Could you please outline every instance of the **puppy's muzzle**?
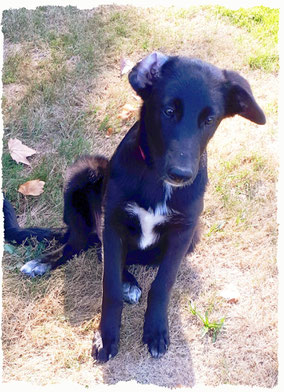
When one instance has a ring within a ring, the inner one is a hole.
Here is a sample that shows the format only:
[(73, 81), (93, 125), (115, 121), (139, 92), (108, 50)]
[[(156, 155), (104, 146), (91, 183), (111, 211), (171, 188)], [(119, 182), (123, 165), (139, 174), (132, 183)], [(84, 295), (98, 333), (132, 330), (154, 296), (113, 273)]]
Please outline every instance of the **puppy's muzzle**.
[(194, 179), (194, 174), (192, 170), (190, 169), (183, 168), (179, 167), (171, 167), (168, 171), (165, 180), (165, 182), (173, 186), (177, 187), (184, 186), (192, 184), (192, 183)]

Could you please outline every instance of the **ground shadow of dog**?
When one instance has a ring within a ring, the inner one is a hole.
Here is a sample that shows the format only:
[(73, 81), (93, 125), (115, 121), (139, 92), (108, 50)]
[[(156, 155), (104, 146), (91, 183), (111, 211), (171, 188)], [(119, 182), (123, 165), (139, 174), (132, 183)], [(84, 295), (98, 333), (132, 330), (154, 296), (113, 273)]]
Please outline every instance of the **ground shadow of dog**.
[[(188, 312), (187, 319), (189, 314), (188, 299), (195, 299), (201, 290), (199, 277), (197, 272), (193, 270), (190, 264), (190, 256), (183, 260), (172, 295), (169, 310), (170, 345), (167, 352), (162, 358), (156, 359), (151, 357), (146, 346), (142, 342), (144, 316), (147, 304), (147, 296), (150, 286), (156, 275), (158, 268), (139, 266), (131, 266), (129, 270), (136, 278), (142, 289), (142, 296), (138, 304), (132, 305), (125, 303), (123, 308), (119, 352), (116, 357), (104, 364), (98, 365), (94, 361), (94, 366), (100, 366), (105, 384), (114, 384), (120, 381), (126, 381), (135, 380), (139, 383), (146, 384), (152, 384), (165, 387), (192, 387), (195, 383), (194, 367), (192, 362), (189, 339), (183, 331), (186, 327), (183, 315)], [(91, 251), (75, 259), (67, 266), (65, 274), (65, 315), (71, 324), (75, 327), (88, 320), (97, 320), (96, 326), (100, 318), (102, 291), (102, 278), (103, 266), (97, 262), (95, 252)], [(90, 356), (92, 342), (90, 340)]]

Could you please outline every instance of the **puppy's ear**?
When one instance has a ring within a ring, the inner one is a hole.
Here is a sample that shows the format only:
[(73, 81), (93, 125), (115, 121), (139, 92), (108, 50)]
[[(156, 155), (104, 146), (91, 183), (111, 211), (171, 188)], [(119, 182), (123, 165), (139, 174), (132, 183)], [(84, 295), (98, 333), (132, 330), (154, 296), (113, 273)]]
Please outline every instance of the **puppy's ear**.
[(226, 116), (233, 116), (237, 114), (257, 124), (261, 125), (265, 124), (266, 120), (264, 113), (257, 103), (254, 98), (249, 84), (246, 79), (245, 79), (236, 72), (224, 70), (223, 73), (225, 77), (225, 88), (224, 92), (225, 106)]
[(154, 52), (145, 58), (138, 62), (130, 72), (128, 77), (131, 85), (134, 90), (144, 99), (145, 99), (150, 91), (153, 84), (159, 77), (161, 68), (166, 61), (167, 61), (169, 57), (159, 52)]

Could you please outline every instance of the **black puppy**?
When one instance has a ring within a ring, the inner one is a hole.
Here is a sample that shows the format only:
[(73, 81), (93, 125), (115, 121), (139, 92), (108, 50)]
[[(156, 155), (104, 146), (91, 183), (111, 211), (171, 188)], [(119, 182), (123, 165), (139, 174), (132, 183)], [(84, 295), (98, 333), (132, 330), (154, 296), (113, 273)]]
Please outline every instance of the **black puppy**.
[[(199, 60), (182, 57), (168, 56), (155, 52), (138, 63), (129, 74), (130, 84), (143, 100), (139, 121), (132, 127), (120, 144), (109, 163), (101, 165), (97, 157), (82, 158), (74, 166), (66, 186), (65, 199), (65, 220), (68, 225), (68, 242), (65, 246), (65, 254), (59, 263), (46, 260), (41, 264), (54, 269), (80, 250), (86, 248), (90, 237), (97, 236), (102, 239), (104, 254), (103, 297), (100, 330), (95, 336), (92, 353), (96, 360), (103, 362), (116, 355), (118, 351), (119, 337), (123, 299), (133, 303), (138, 302), (141, 292), (137, 281), (126, 269), (128, 264), (139, 263), (145, 264), (156, 263), (160, 267), (148, 295), (148, 303), (145, 316), (143, 340), (153, 357), (160, 357), (165, 353), (169, 344), (167, 309), (171, 292), (181, 260), (193, 248), (198, 236), (198, 220), (203, 208), (203, 199), (207, 181), (207, 167), (206, 146), (223, 118), (238, 114), (258, 124), (265, 124), (264, 113), (254, 99), (248, 82), (235, 72), (223, 70)], [(36, 260), (36, 265), (24, 265), (23, 272), (32, 275), (40, 263)], [(101, 227), (102, 211), (104, 219)]]
[(147, 308), (145, 316), (143, 340), (153, 357), (160, 357), (166, 352), (169, 342), (167, 311), (171, 289), (175, 281), (180, 262), (192, 247), (195, 240), (199, 217), (203, 208), (203, 198), (207, 181), (206, 146), (223, 118), (238, 114), (258, 124), (265, 124), (265, 115), (254, 99), (248, 82), (235, 72), (222, 70), (199, 60), (180, 57), (169, 57), (159, 53), (153, 53), (136, 65), (129, 75), (130, 84), (143, 100), (139, 123), (132, 128), (121, 143), (110, 162), (109, 175), (105, 196), (105, 211), (103, 236), (104, 252), (104, 272), (102, 314), (100, 330), (102, 340), (100, 347), (95, 338), (93, 354), (99, 361), (106, 361), (117, 353), (118, 349), (120, 322), (122, 307), (122, 268), (128, 261), (144, 263), (159, 262), (159, 270), (149, 292)]

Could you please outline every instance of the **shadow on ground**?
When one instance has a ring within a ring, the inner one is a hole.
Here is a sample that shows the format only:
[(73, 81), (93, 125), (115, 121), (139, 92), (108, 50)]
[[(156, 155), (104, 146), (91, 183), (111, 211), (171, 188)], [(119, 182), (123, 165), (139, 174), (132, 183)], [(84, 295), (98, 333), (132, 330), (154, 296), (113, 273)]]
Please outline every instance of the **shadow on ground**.
[[(120, 350), (116, 357), (103, 365), (94, 365), (101, 371), (104, 384), (114, 384), (120, 381), (126, 381), (135, 380), (139, 383), (146, 384), (152, 384), (165, 387), (192, 387), (195, 383), (194, 369), (191, 356), (189, 340), (183, 332), (183, 325), (182, 314), (186, 311), (185, 307), (189, 297), (195, 299), (200, 291), (200, 283), (198, 275), (190, 268), (188, 259), (184, 259), (172, 295), (169, 310), (170, 344), (169, 349), (165, 356), (159, 359), (151, 358), (147, 348), (142, 342), (143, 321), (147, 303), (147, 295), (151, 284), (157, 272), (157, 268), (146, 268), (142, 266), (131, 266), (130, 270), (136, 277), (142, 288), (143, 293), (139, 305), (133, 305), (125, 304), (123, 311), (120, 344)], [(101, 285), (102, 279), (102, 264), (96, 263), (94, 254), (88, 252), (66, 268), (65, 293), (65, 314), (71, 324), (76, 326), (87, 320), (94, 320), (91, 327), (99, 325), (102, 289)]]

